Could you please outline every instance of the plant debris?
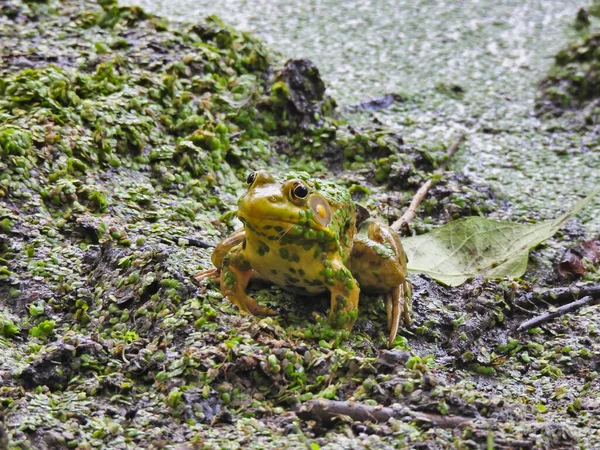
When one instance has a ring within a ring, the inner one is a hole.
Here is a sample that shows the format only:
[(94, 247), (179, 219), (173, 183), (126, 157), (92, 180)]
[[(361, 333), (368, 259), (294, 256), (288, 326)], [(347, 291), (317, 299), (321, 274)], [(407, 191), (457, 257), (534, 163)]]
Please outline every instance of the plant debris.
[(576, 310), (582, 307), (588, 306), (592, 306), (600, 302), (600, 298), (595, 298), (591, 296), (587, 296), (580, 299), (562, 306), (553, 311), (544, 314), (522, 323), (517, 329), (519, 331), (527, 330), (538, 326), (546, 322), (562, 315)]
[(452, 286), (459, 286), (469, 278), (478, 277), (503, 277), (516, 278), (522, 276), (527, 268), (529, 250), (555, 234), (569, 219), (594, 199), (600, 191), (596, 191), (580, 201), (556, 219), (531, 225), (526, 225), (515, 223), (495, 221), (480, 217), (469, 217), (449, 223), (429, 233), (405, 239), (404, 244), (409, 261), (408, 269), (413, 272), (426, 274), (439, 281)]
[(588, 240), (582, 241), (576, 245), (566, 250), (561, 260), (556, 267), (558, 274), (562, 277), (573, 279), (581, 278), (588, 270), (592, 269), (600, 263), (600, 238)]

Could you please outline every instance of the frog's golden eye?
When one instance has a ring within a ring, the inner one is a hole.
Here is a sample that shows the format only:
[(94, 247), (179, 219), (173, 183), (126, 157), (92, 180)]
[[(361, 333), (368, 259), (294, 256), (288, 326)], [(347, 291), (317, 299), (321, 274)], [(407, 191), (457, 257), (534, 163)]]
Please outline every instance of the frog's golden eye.
[(301, 182), (297, 182), (292, 188), (291, 192), (292, 194), (293, 199), (305, 199), (308, 195), (309, 192), (307, 187)]
[(248, 176), (246, 181), (249, 186), (252, 185), (256, 178), (257, 172), (251, 172)]

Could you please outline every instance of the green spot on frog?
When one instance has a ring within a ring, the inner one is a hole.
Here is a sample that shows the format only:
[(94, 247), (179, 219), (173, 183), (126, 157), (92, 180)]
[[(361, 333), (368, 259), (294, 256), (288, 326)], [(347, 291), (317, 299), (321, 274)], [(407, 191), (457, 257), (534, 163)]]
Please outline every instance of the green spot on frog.
[(288, 285), (295, 286), (297, 286), (300, 280), (298, 278), (289, 276), (288, 274), (284, 274), (285, 283)]
[(323, 254), (323, 248), (318, 245), (317, 245), (312, 255), (313, 259), (315, 259), (319, 258), (320, 255)]
[(270, 247), (261, 241), (262, 242), (259, 242), (257, 249), (257, 253), (261, 256), (263, 256), (269, 252), (270, 251)]
[(308, 241), (303, 243), (302, 242), (301, 246), (304, 251), (307, 252), (312, 248), (313, 244), (312, 242)]
[(347, 278), (344, 282), (344, 286), (347, 291), (351, 291), (354, 287), (354, 283), (352, 279), (353, 278)]

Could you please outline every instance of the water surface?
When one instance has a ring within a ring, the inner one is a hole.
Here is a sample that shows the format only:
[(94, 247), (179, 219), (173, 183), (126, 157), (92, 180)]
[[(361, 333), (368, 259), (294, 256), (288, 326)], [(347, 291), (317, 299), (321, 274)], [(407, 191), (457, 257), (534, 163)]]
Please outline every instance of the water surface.
[[(538, 83), (551, 66), (554, 54), (577, 35), (571, 24), (583, 2), (571, 0), (438, 1), (344, 0), (296, 1), (244, 0), (122, 0), (123, 4), (137, 4), (152, 12), (174, 20), (191, 21), (213, 14), (220, 16), (227, 24), (254, 33), (285, 57), (308, 57), (318, 65), (332, 95), (343, 105), (389, 93), (404, 93), (412, 100), (376, 114), (378, 120), (402, 133), (408, 143), (428, 147), (439, 146), (440, 142), (450, 143), (459, 131), (468, 133), (468, 142), (453, 166), (480, 182), (491, 184), (508, 202), (508, 217), (554, 217), (568, 205), (600, 185), (600, 151), (596, 134), (579, 134), (566, 130), (552, 130), (532, 114)], [(589, 231), (600, 229), (600, 214), (594, 214), (597, 203), (581, 214)]]

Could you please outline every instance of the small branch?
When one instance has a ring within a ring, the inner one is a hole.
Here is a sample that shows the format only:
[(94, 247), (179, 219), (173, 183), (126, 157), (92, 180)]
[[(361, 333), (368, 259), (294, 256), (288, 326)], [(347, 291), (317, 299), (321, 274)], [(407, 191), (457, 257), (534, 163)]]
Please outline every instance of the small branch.
[(517, 328), (517, 331), (523, 331), (540, 325), (553, 319), (578, 309), (582, 307), (594, 305), (600, 303), (600, 299), (591, 296), (587, 296), (580, 299), (559, 307), (554, 311), (545, 313), (524, 322)]
[(596, 284), (591, 285), (584, 285), (555, 288), (542, 292), (531, 292), (517, 298), (513, 301), (513, 305), (519, 307), (525, 307), (535, 305), (539, 300), (551, 303), (561, 303), (583, 297), (588, 296), (595, 298), (600, 298), (600, 285)]
[[(397, 233), (399, 230), (408, 231), (408, 225), (416, 215), (416, 211), (427, 194), (432, 184), (432, 179), (429, 179), (426, 183), (422, 185), (416, 193), (411, 202), (408, 209), (404, 213), (401, 218), (394, 222), (390, 227)], [(460, 146), (466, 135), (460, 135), (448, 149), (446, 158), (435, 172), (437, 175), (444, 173), (448, 166), (453, 156)]]
[(411, 411), (409, 415), (416, 421), (429, 423), (436, 427), (447, 429), (452, 429), (471, 424), (475, 418), (471, 417), (455, 415), (454, 414), (442, 415), (421, 412)]
[(398, 220), (391, 225), (392, 230), (396, 232), (401, 230), (406, 231), (408, 230), (408, 225), (416, 215), (416, 211), (422, 202), (432, 184), (432, 180), (430, 178), (426, 183), (422, 185), (416, 193), (411, 202), (408, 209), (404, 213)]
[(13, 53), (11, 54), (1, 54), (0, 57), (1, 59), (5, 59), (15, 57), (30, 56), (30, 54), (28, 53)]
[(400, 409), (395, 409), (387, 407), (376, 406), (372, 406), (360, 403), (319, 399), (306, 401), (297, 413), (298, 417), (304, 420), (317, 420), (324, 423), (332, 422), (336, 418), (340, 416), (349, 416), (353, 421), (366, 422), (374, 422), (385, 423), (391, 418), (400, 419), (409, 417), (416, 421), (425, 422), (437, 427), (450, 429), (470, 423), (476, 418), (456, 415), (442, 415), (412, 411), (406, 408)]
[(442, 163), (436, 172), (436, 173), (440, 174), (444, 172), (447, 168), (451, 160), (454, 155), (458, 150), (465, 138), (465, 134), (461, 134), (447, 150), (447, 157)]
[(493, 443), (501, 448), (514, 449), (525, 449), (534, 448), (535, 442), (530, 440), (518, 439), (501, 439), (495, 438)]

